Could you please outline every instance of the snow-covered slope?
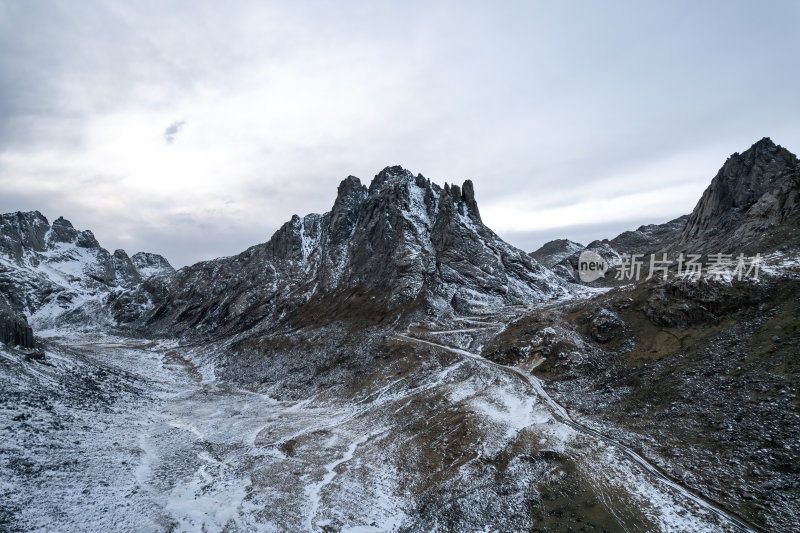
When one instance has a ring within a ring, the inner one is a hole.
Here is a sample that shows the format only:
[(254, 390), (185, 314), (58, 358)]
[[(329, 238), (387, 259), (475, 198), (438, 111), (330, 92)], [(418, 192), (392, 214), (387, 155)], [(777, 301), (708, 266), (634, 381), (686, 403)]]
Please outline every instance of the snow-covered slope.
[[(357, 386), (332, 388), (301, 400), (279, 399), (220, 380), (214, 367), (205, 363), (208, 347), (98, 335), (71, 335), (51, 339), (41, 359), (31, 362), (20, 352), (0, 346), (0, 525), (14, 531), (107, 532), (111, 531), (264, 532), (347, 532), (516, 531), (578, 529), (589, 520), (601, 531), (737, 532), (696, 499), (629, 459), (628, 450), (577, 428), (528, 373), (489, 362), (478, 354), (424, 340), (424, 335), (445, 332), (420, 332), (391, 338), (392, 354), (364, 372)], [(479, 320), (498, 320), (497, 316), (477, 316)]]

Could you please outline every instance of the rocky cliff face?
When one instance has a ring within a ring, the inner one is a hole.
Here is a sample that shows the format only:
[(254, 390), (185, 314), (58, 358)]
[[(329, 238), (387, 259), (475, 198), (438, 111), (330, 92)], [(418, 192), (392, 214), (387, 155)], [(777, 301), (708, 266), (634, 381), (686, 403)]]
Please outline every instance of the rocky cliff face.
[[(259, 323), (272, 323), (304, 306), (326, 302), (333, 306), (349, 298), (366, 299), (366, 305), (378, 315), (397, 317), (412, 310), (434, 316), (475, 305), (498, 305), (539, 301), (567, 293), (569, 286), (523, 252), (505, 243), (482, 223), (471, 182), (440, 187), (421, 175), (415, 176), (401, 167), (387, 167), (366, 187), (352, 175), (341, 182), (331, 212), (292, 217), (266, 243), (252, 247), (238, 256), (200, 263), (177, 271), (174, 275), (145, 282), (140, 290), (121, 295), (114, 304), (118, 318), (133, 319), (152, 327), (181, 331), (242, 331)], [(135, 311), (143, 305), (147, 310), (141, 315)]]
[(729, 157), (712, 181), (693, 210), (681, 235), (679, 245), (682, 249), (715, 252), (763, 251), (785, 241), (798, 242), (798, 213), (800, 209), (800, 170), (796, 156), (767, 138), (763, 138), (742, 154), (736, 153)]

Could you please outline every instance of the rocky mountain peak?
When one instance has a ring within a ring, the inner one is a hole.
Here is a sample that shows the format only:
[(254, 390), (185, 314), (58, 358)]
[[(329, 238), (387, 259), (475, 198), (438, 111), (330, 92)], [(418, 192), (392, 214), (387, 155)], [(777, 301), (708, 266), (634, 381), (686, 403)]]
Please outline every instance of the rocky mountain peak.
[(32, 339), (28, 319), (34, 329), (51, 327), (63, 315), (72, 319), (81, 316), (80, 308), (89, 313), (102, 313), (103, 301), (108, 294), (121, 289), (131, 289), (155, 273), (170, 273), (174, 271), (164, 258), (155, 254), (136, 254), (137, 266), (124, 250), (118, 249), (112, 253), (101, 247), (91, 231), (79, 231), (62, 216), (51, 223), (39, 211), (0, 214), (0, 297), (0, 318), (3, 341), (32, 346)]
[(343, 180), (338, 187), (337, 192), (337, 197), (334, 203), (334, 205), (344, 202), (353, 197), (365, 197), (368, 191), (367, 187), (362, 184), (359, 178), (350, 175)]
[(357, 177), (351, 175), (344, 179), (340, 184), (337, 191), (337, 196), (331, 211), (331, 234), (335, 240), (341, 241), (349, 237), (351, 233), (358, 215), (359, 208), (366, 198), (368, 194), (368, 190)]
[(120, 281), (127, 284), (141, 282), (141, 277), (128, 254), (122, 249), (116, 249), (112, 255), (112, 267), (115, 273), (115, 278)]
[(765, 137), (744, 152), (731, 155), (720, 169), (694, 209), (681, 235), (680, 244), (691, 246), (700, 251), (720, 248), (731, 252), (734, 248), (754, 246), (760, 239), (766, 229), (782, 224), (797, 213), (800, 194), (800, 169), (794, 154)]
[(50, 227), (47, 218), (37, 211), (30, 212), (20, 212), (0, 214), (0, 253), (5, 253), (16, 261), (21, 260), (25, 250), (29, 249), (41, 252), (46, 249), (45, 236)]
[[(340, 183), (332, 209), (325, 214), (295, 215), (277, 230), (268, 242), (251, 247), (240, 255), (197, 264), (162, 279), (159, 286), (143, 284), (148, 296), (131, 296), (128, 301), (153, 301), (152, 316), (157, 318), (161, 326), (172, 331), (202, 327), (208, 332), (239, 331), (256, 321), (264, 325), (296, 313), (308, 316), (307, 304), (337, 306), (352, 294), (367, 299), (376, 320), (416, 310), (432, 313), (466, 312), (473, 305), (501, 305), (546, 299), (569, 292), (566, 283), (522, 251), (508, 245), (481, 222), (472, 182), (442, 187), (397, 165), (380, 170), (367, 189), (357, 177), (349, 176)], [(121, 299), (119, 306), (127, 314), (130, 307)], [(348, 306), (349, 313), (359, 313), (359, 307)]]
[(530, 253), (532, 257), (548, 268), (552, 268), (565, 259), (576, 253), (585, 249), (585, 245), (566, 239), (558, 239), (547, 242), (538, 249)]
[(468, 216), (477, 223), (482, 223), (475, 196), (473, 184), (471, 180), (466, 180), (461, 188), (455, 184), (445, 184), (444, 188), (441, 192), (440, 202), (443, 209), (453, 209), (457, 212)]
[(797, 168), (796, 156), (784, 148), (775, 144), (769, 137), (765, 137), (741, 154), (735, 153), (728, 158), (718, 174), (722, 181), (729, 186), (731, 206), (737, 208), (747, 208), (769, 187), (770, 183), (786, 170)]
[(462, 198), (464, 202), (468, 208), (471, 214), (479, 220), (481, 220), (475, 196), (474, 188), (473, 184), (471, 180), (465, 180), (461, 188), (462, 192)]
[(74, 229), (74, 227), (70, 221), (66, 219), (62, 216), (60, 216), (53, 222), (52, 226), (55, 227), (63, 227), (67, 228)]
[(374, 177), (369, 187), (369, 191), (372, 192), (382, 187), (384, 184), (392, 182), (413, 182), (415, 179), (414, 175), (408, 170), (398, 165), (393, 166), (387, 166)]
[(59, 243), (74, 244), (79, 247), (99, 249), (100, 245), (93, 233), (89, 230), (80, 231), (76, 230), (70, 221), (61, 216), (53, 222), (48, 235), (48, 245), (55, 243)]

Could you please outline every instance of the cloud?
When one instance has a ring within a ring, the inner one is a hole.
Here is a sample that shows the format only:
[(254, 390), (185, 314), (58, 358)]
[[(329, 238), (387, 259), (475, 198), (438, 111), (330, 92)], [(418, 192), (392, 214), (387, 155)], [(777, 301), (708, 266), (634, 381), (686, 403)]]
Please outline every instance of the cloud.
[(178, 132), (182, 129), (185, 124), (185, 121), (177, 121), (174, 122), (166, 128), (163, 135), (165, 140), (168, 144), (173, 144), (176, 136)]
[(800, 71), (791, 68), (800, 38), (794, 27), (800, 7), (791, 2), (772, 4), (770, 10), (753, 10), (749, 4), (733, 2), (601, 5), (597, 4), (512, 3), (489, 7), (480, 3), (292, 3), (238, 2), (223, 11), (216, 2), (191, 2), (191, 9), (150, 0), (129, 4), (99, 0), (76, 3), (0, 2), (0, 210), (35, 209), (73, 219), (77, 226), (92, 229), (106, 248), (133, 246), (162, 252), (177, 265), (235, 252), (264, 240), (293, 214), (328, 211), (340, 180), (351, 173), (366, 181), (387, 164), (401, 164), (440, 183), (472, 179), (486, 224), (528, 250), (522, 234), (558, 233), (611, 216), (620, 225), (689, 213), (699, 194), (728, 155), (767, 135), (796, 152), (800, 147), (800, 100), (795, 97)]

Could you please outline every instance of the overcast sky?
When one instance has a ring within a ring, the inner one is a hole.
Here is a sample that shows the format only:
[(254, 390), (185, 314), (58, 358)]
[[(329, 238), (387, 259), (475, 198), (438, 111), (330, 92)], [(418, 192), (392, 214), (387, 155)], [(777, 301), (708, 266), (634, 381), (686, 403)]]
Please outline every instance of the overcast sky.
[(473, 180), (484, 222), (507, 240), (529, 252), (552, 238), (565, 237), (585, 242), (689, 212), (726, 157), (767, 135), (796, 153), (800, 150), (800, 75), (798, 69), (800, 2), (373, 2), (137, 2), (0, 0), (0, 212), (39, 210), (52, 220), (63, 214), (79, 229), (91, 229), (105, 248), (161, 252), (176, 266), (240, 251), (267, 238), (292, 215), (330, 210), (339, 181), (351, 173), (367, 184), (381, 168), (397, 163), (438, 183)]

